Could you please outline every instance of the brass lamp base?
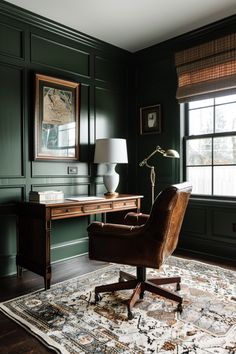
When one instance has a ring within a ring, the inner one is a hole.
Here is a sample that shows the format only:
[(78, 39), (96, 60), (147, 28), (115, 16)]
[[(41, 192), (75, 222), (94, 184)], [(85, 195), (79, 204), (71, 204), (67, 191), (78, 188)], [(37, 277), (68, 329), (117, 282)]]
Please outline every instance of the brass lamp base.
[(112, 197), (116, 197), (120, 194), (116, 192), (108, 192), (103, 194), (107, 197), (114, 198)]

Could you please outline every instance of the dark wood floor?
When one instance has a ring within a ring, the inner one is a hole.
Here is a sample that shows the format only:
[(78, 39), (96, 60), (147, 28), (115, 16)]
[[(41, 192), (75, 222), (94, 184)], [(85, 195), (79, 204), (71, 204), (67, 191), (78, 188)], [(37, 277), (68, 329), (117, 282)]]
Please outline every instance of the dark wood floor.
[[(25, 330), (0, 312), (0, 354), (43, 354), (54, 353), (56, 352), (47, 348)], [(3, 278), (0, 278), (0, 302), (26, 294), (35, 291), (44, 287), (43, 278), (29, 271), (25, 271), (22, 278), (17, 278), (15, 275)], [(67, 261), (60, 262), (52, 265), (52, 284), (84, 274), (100, 268), (106, 266), (106, 263), (90, 261), (87, 256), (80, 256)]]
[[(55, 353), (54, 351), (47, 348), (35, 338), (14, 322), (0, 312), (0, 354), (42, 354)], [(44, 287), (43, 278), (29, 271), (25, 271), (22, 278), (17, 278), (15, 275), (3, 278), (0, 278), (0, 302), (26, 294), (35, 291)], [(81, 275), (106, 266), (106, 263), (90, 261), (87, 256), (82, 256), (66, 261), (57, 263), (52, 265), (52, 284)], [(208, 263), (220, 265), (227, 268), (236, 269), (236, 268), (225, 263), (217, 263), (208, 261)], [(186, 258), (190, 258), (189, 252), (188, 254), (181, 254)]]

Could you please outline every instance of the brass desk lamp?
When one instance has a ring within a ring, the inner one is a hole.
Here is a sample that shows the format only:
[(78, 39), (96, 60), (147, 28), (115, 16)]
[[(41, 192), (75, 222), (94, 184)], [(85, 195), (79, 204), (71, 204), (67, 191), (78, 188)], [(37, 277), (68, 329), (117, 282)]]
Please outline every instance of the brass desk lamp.
[(155, 189), (155, 180), (156, 178), (155, 173), (155, 167), (148, 164), (148, 160), (154, 155), (157, 153), (159, 153), (165, 157), (175, 158), (179, 158), (180, 157), (178, 152), (176, 150), (170, 149), (164, 150), (159, 146), (157, 146), (155, 150), (143, 160), (139, 163), (140, 168), (141, 167), (145, 166), (149, 168), (150, 168), (150, 176), (152, 192), (152, 205), (154, 202), (155, 195), (154, 197)]

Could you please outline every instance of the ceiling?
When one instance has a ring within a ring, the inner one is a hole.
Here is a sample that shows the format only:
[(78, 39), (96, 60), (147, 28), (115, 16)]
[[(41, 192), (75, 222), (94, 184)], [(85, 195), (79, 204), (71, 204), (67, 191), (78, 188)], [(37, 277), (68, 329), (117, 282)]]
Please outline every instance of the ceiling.
[(234, 14), (236, 14), (236, 0), (69, 0), (65, 1), (59, 0), (8, 0), (7, 2), (11, 3), (67, 26), (129, 51), (134, 52), (177, 36)]

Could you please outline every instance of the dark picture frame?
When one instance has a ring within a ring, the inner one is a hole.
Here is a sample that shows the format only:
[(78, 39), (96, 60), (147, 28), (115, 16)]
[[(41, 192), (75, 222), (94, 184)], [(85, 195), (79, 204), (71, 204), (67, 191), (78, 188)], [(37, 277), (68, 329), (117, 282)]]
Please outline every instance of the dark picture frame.
[(159, 104), (140, 108), (140, 133), (141, 135), (146, 134), (154, 134), (152, 133), (160, 134), (161, 132), (161, 105)]
[(35, 108), (34, 143), (34, 160), (79, 160), (79, 98), (80, 84), (78, 83), (40, 74), (35, 74)]

